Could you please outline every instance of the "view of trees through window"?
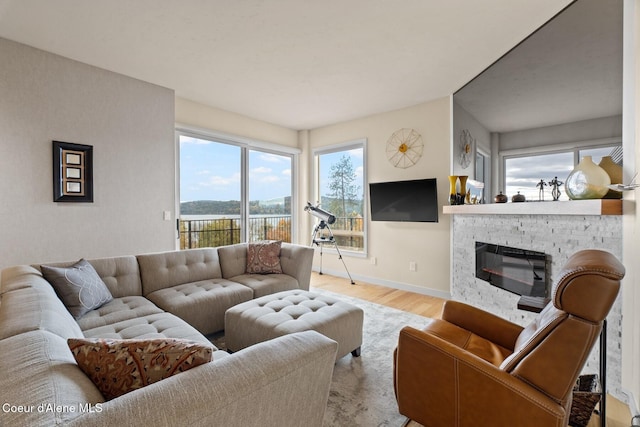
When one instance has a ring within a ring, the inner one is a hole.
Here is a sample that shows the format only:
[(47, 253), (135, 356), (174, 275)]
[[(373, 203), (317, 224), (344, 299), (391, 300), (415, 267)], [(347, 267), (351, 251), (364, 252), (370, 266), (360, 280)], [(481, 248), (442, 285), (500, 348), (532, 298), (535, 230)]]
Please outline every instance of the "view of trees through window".
[(316, 154), (318, 169), (317, 173), (319, 200), (322, 208), (336, 216), (336, 222), (330, 226), (338, 246), (342, 249), (359, 252), (363, 252), (365, 245), (365, 213), (364, 190), (365, 186), (364, 175), (364, 143), (356, 143), (336, 150), (325, 151), (319, 150)]
[[(291, 242), (292, 166), (292, 155), (274, 153), (187, 135), (180, 135), (180, 225), (180, 248), (212, 247), (242, 242), (267, 239)], [(242, 207), (248, 205), (248, 211)]]

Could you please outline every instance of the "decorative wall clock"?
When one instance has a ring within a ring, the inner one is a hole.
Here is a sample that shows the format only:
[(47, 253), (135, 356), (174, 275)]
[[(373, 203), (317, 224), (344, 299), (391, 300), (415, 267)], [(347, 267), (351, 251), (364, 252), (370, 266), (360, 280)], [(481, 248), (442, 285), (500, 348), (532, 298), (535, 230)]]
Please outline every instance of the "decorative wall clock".
[(473, 147), (475, 140), (471, 135), (469, 130), (465, 129), (461, 131), (459, 144), (459, 148), (460, 152), (458, 160), (461, 167), (465, 170), (470, 164), (472, 159), (473, 153)]
[(413, 129), (403, 128), (393, 133), (387, 142), (386, 148), (387, 158), (392, 165), (399, 168), (407, 168), (412, 166), (418, 162), (422, 155), (423, 149), (423, 144), (421, 135)]

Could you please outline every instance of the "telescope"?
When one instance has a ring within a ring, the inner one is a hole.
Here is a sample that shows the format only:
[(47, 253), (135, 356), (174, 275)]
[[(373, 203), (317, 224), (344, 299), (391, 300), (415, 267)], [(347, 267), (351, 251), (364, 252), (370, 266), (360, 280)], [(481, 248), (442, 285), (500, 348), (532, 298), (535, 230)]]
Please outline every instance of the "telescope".
[(314, 206), (309, 202), (307, 202), (307, 206), (303, 209), (308, 212), (312, 215), (316, 217), (330, 225), (336, 222), (336, 217), (332, 214), (320, 208), (319, 209), (319, 205)]
[(336, 241), (330, 228), (329, 225), (336, 222), (336, 216), (320, 208), (318, 204), (315, 206), (308, 202), (304, 209), (312, 215), (320, 219), (319, 223), (315, 225), (312, 237), (312, 245), (317, 245), (320, 249), (320, 267), (319, 274), (322, 275), (322, 262), (323, 248), (325, 244), (329, 244), (333, 245), (338, 254), (339, 259), (341, 260), (346, 270), (352, 285), (355, 284), (347, 268)]

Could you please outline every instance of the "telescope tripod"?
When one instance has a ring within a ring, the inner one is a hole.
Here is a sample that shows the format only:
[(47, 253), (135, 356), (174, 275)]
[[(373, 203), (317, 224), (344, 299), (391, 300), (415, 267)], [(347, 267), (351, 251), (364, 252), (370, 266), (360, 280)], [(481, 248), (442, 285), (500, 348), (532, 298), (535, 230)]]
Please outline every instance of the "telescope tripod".
[[(312, 236), (312, 245), (315, 244), (320, 248), (320, 267), (319, 274), (322, 275), (322, 264), (323, 248), (325, 244), (333, 244), (338, 254), (338, 258), (341, 260), (344, 267), (346, 271), (352, 285), (356, 285), (352, 278), (343, 259), (333, 234), (328, 224), (322, 219), (314, 228)], [(325, 230), (329, 231), (325, 234)]]

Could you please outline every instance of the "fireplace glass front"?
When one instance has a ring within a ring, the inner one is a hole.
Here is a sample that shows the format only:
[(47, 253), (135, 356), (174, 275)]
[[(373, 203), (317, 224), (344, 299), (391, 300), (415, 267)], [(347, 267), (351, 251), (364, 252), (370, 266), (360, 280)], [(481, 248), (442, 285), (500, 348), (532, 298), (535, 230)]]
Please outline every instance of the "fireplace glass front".
[(476, 277), (488, 282), (493, 285), (518, 295), (537, 297), (547, 297), (547, 255), (541, 252), (503, 246), (480, 242), (476, 242)]

